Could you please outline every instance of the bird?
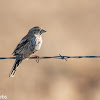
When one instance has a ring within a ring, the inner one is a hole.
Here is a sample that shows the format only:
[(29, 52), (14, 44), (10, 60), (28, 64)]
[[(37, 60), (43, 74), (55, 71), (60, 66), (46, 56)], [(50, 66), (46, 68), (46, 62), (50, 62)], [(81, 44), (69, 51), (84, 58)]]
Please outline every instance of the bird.
[[(36, 54), (38, 50), (39, 51), (40, 50), (42, 43), (42, 36), (41, 38), (42, 33), (45, 33), (47, 31), (45, 30), (44, 29), (39, 27), (40, 26), (36, 26), (32, 28), (31, 28), (26, 36), (22, 38), (22, 39), (17, 46), (12, 54), (14, 54), (12, 55), (16, 57), (16, 58), (15, 62), (9, 74), (9, 77), (14, 77), (14, 76), (19, 65), (23, 60), (27, 59), (31, 56)], [(37, 57), (39, 57), (38, 55)]]

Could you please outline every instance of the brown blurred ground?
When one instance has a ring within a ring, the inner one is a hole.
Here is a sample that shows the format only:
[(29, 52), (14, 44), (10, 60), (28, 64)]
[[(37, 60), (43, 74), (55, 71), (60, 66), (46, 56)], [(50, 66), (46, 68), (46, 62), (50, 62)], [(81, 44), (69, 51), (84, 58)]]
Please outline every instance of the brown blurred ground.
[[(22, 37), (26, 35), (29, 29), (36, 25), (43, 27), (48, 32), (43, 35), (43, 44), (41, 50), (36, 55), (43, 56), (55, 56), (59, 54), (59, 53), (63, 55), (70, 56), (90, 56), (94, 55), (99, 56), (100, 54), (100, 1), (98, 0), (0, 0), (0, 57), (10, 57), (17, 44), (18, 44)], [(14, 63), (14, 60), (0, 60), (0, 95), (7, 95), (7, 100), (100, 100), (100, 58), (96, 59), (70, 59), (66, 62), (62, 60), (51, 59), (45, 60), (41, 60), (38, 64), (33, 60), (24, 61), (18, 69), (16, 74), (14, 78), (9, 78), (9, 73)]]

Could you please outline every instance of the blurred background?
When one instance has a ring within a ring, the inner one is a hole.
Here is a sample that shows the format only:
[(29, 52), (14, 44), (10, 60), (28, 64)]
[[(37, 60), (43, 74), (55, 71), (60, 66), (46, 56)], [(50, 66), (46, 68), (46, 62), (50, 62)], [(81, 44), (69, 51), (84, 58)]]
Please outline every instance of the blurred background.
[[(29, 29), (35, 26), (39, 26), (43, 28), (48, 32), (42, 35), (43, 39), (43, 44), (41, 50), (36, 54), (39, 56), (56, 56), (60, 54), (66, 56), (100, 56), (100, 1), (98, 0), (0, 0), (0, 57), (11, 57), (13, 51), (22, 38), (22, 37), (26, 35)], [(7, 96), (7, 100), (65, 100), (100, 100), (100, 59), (98, 58), (91, 59), (85, 58), (80, 59), (68, 59), (68, 61), (56, 59), (46, 59), (42, 60), (38, 63), (33, 59), (28, 60), (24, 61), (19, 67), (14, 78), (9, 78), (9, 73), (14, 63), (15, 59), (0, 60), (0, 96), (2, 95)]]

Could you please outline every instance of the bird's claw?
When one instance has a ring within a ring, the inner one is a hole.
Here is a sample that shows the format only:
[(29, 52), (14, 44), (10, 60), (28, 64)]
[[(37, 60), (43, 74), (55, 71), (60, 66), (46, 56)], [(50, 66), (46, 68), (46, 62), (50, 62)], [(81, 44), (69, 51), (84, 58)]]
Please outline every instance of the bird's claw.
[(38, 56), (36, 56), (36, 62), (39, 63), (40, 57)]

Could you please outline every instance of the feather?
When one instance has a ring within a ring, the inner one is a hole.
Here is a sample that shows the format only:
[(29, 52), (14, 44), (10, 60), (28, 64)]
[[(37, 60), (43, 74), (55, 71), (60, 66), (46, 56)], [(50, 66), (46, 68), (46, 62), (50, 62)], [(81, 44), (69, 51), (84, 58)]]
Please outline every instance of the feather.
[(20, 57), (18, 57), (15, 62), (10, 72), (9, 77), (14, 77), (16, 71), (19, 65), (22, 61), (22, 58)]

